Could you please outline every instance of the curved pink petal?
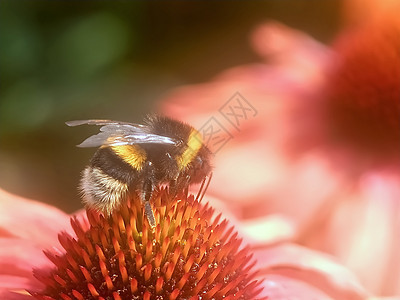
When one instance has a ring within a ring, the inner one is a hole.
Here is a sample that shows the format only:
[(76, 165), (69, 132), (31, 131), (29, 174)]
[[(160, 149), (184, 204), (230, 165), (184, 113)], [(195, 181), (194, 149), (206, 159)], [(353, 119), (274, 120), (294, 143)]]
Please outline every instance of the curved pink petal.
[(308, 282), (299, 280), (295, 278), (292, 278), (286, 274), (267, 274), (263, 283), (264, 288), (263, 292), (263, 296), (267, 296), (268, 299), (281, 300), (293, 299), (300, 300), (308, 300), (312, 299), (319, 300), (358, 300), (364, 298), (344, 298), (340, 295), (331, 295), (327, 292), (325, 292), (319, 288)]
[(279, 242), (292, 240), (296, 234), (296, 228), (291, 219), (283, 215), (275, 214), (270, 214), (268, 216), (239, 221), (237, 227), (240, 234), (245, 237), (248, 242), (255, 247), (263, 245), (272, 245)]
[(400, 300), (400, 297), (371, 297), (366, 300)]
[[(272, 278), (279, 278), (282, 283), (279, 287), (277, 293), (281, 293), (284, 285), (284, 278), (290, 278), (289, 283), (293, 280), (292, 284), (297, 285), (301, 289), (311, 286), (332, 299), (364, 299), (368, 294), (360, 284), (355, 276), (347, 269), (334, 260), (333, 257), (299, 246), (292, 244), (285, 244), (267, 248), (255, 249), (255, 258), (257, 259), (260, 270), (260, 276), (266, 276), (267, 280), (272, 282)], [(295, 284), (294, 280), (300, 282)], [(320, 299), (316, 296), (315, 299)]]
[(222, 218), (220, 219), (227, 219), (230, 224), (234, 226), (239, 235), (245, 239), (247, 243), (253, 246), (271, 245), (279, 242), (292, 240), (296, 235), (296, 231), (295, 224), (288, 218), (283, 215), (275, 214), (264, 216), (258, 218), (244, 219), (237, 217), (238, 212), (235, 212), (235, 207), (230, 204), (215, 197), (208, 195), (202, 200), (210, 203), (210, 205), (215, 211), (215, 216), (221, 214)]
[[(340, 259), (348, 267), (357, 273), (362, 283), (372, 291), (378, 293), (384, 289), (386, 294), (400, 294), (400, 258), (399, 254), (400, 248), (400, 173), (384, 170), (385, 171), (372, 170), (363, 175), (352, 190), (341, 197), (343, 200), (337, 205), (329, 224), (325, 229), (324, 236), (319, 238), (319, 244), (315, 244), (320, 250), (324, 245), (330, 245), (328, 250)], [(328, 241), (339, 241), (334, 243)]]
[(69, 216), (65, 213), (55, 207), (46, 204), (16, 196), (6, 192), (0, 189), (0, 211), (2, 212), (0, 215), (0, 236), (16, 237), (34, 241), (39, 244), (44, 248), (50, 247), (57, 243), (57, 233), (70, 227), (69, 224)]
[(36, 284), (32, 284), (32, 280), (28, 279), (29, 278), (14, 276), (0, 275), (0, 299), (8, 300), (15, 299), (32, 299), (32, 296), (26, 290), (34, 290), (38, 288), (42, 288), (42, 286)]
[(277, 22), (270, 22), (257, 27), (252, 34), (251, 38), (253, 49), (260, 55), (268, 60), (268, 65), (277, 65), (283, 71), (298, 82), (308, 86), (312, 86), (316, 87), (325, 81), (323, 69), (326, 64), (331, 61), (332, 52), (325, 46), (301, 31), (289, 27)]
[(0, 238), (0, 275), (21, 276), (21, 277), (32, 278), (32, 268), (41, 268), (52, 265), (50, 262), (45, 256), (43, 252), (44, 249), (34, 241), (15, 238)]
[(34, 241), (16, 238), (0, 238), (0, 299), (26, 299), (30, 297), (26, 292), (28, 290), (37, 290), (43, 288), (43, 285), (34, 277), (32, 272), (33, 268), (46, 268), (51, 266), (51, 262), (46, 258), (40, 246)]
[(33, 298), (30, 294), (25, 291), (13, 291), (5, 290), (0, 288), (0, 299), (9, 300), (32, 300)]

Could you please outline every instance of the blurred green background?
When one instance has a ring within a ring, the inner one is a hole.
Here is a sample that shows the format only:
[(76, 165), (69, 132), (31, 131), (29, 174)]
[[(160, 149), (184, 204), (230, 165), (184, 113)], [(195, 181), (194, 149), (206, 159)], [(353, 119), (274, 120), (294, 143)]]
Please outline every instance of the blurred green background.
[(136, 122), (140, 122), (145, 114), (151, 112), (157, 100), (173, 88), (182, 85), (207, 81), (224, 69), (241, 64), (260, 61), (249, 46), (249, 34), (259, 24), (272, 19), (304, 31), (321, 41), (329, 43), (339, 26), (340, 2), (336, 0), (297, 0), (206, 2), (189, 1), (141, 2), (73, 1), (69, 2), (53, 1), (9, 1), (0, 1), (0, 71), (0, 188), (22, 196), (53, 204), (69, 213), (81, 207), (77, 189), (80, 173), (93, 153), (95, 149), (79, 149), (74, 146), (94, 132), (93, 128), (83, 127), (70, 129), (63, 123), (68, 120), (95, 118), (105, 118)]

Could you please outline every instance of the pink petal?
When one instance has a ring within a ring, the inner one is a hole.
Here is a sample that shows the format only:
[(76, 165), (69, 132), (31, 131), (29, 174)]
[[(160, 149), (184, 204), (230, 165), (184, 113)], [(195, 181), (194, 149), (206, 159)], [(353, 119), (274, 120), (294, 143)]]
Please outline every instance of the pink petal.
[[(330, 50), (325, 46), (315, 40), (303, 32), (289, 27), (277, 22), (269, 22), (258, 27), (252, 34), (252, 42), (254, 50), (264, 57), (268, 59), (270, 64), (278, 63), (282, 66), (286, 66), (288, 72), (299, 75), (303, 72), (303, 77), (316, 79), (320, 79), (322, 67), (330, 58)], [(303, 81), (300, 76), (300, 81)]]
[(400, 258), (399, 254), (400, 246), (400, 213), (399, 209), (400, 189), (400, 176), (393, 172), (371, 171), (362, 176), (355, 190), (342, 196), (343, 201), (337, 206), (329, 226), (324, 233), (324, 238), (320, 237), (320, 242), (333, 241), (330, 250), (348, 267), (355, 271), (362, 283), (375, 293), (400, 294)]
[(63, 230), (70, 229), (69, 222), (69, 216), (55, 207), (45, 204), (13, 195), (6, 192), (0, 189), (0, 236), (12, 236), (34, 241), (39, 244), (44, 248), (57, 244), (57, 233)]
[(276, 214), (272, 214), (267, 216), (263, 217), (246, 220), (241, 221), (239, 225), (236, 227), (242, 237), (246, 237), (246, 240), (254, 246), (272, 244), (284, 241), (288, 241), (293, 239), (296, 231), (294, 223), (288, 218), (282, 215)]
[(286, 277), (303, 282), (322, 291), (334, 299), (364, 299), (367, 293), (352, 273), (329, 256), (303, 247), (292, 244), (285, 244), (265, 249), (256, 249), (255, 254), (260, 272), (260, 277), (266, 276), (267, 280), (272, 275), (277, 275)]
[[(286, 300), (290, 299), (301, 300), (308, 300), (312, 299), (319, 300), (329, 300), (336, 299), (340, 300), (345, 299), (343, 298), (337, 298), (329, 295), (323, 291), (309, 283), (288, 277), (288, 276), (276, 274), (269, 274), (265, 276), (265, 280), (263, 283), (264, 291), (263, 289), (262, 295), (267, 297), (272, 300)], [(350, 300), (350, 298), (345, 298), (347, 300)]]
[(4, 275), (0, 275), (0, 290), (4, 290), (12, 291), (17, 292), (15, 291), (22, 292), (28, 290), (34, 290), (42, 288), (43, 287), (32, 279), (27, 278), (23, 277), (15, 276)]
[[(47, 268), (51, 266), (51, 262), (46, 258), (42, 251), (41, 247), (36, 244), (32, 241), (24, 240), (16, 238), (0, 238), (0, 289), (16, 291), (35, 290), (41, 289), (43, 286), (37, 279), (33, 277), (32, 268)], [(18, 294), (13, 296), (18, 297)]]
[(289, 219), (282, 215), (274, 214), (258, 218), (246, 219), (245, 220), (237, 217), (238, 212), (235, 212), (235, 208), (231, 204), (209, 195), (205, 195), (204, 202), (209, 202), (211, 207), (215, 210), (215, 216), (221, 214), (222, 216), (221, 220), (225, 219), (229, 220), (229, 224), (233, 225), (240, 236), (246, 239), (246, 243), (250, 244), (254, 246), (269, 245), (284, 241), (292, 240), (295, 236), (296, 231), (293, 222)]
[(6, 290), (0, 288), (0, 299), (9, 300), (31, 300), (34, 298), (30, 295), (25, 291), (13, 292)]
[(371, 297), (366, 300), (400, 300), (400, 297)]

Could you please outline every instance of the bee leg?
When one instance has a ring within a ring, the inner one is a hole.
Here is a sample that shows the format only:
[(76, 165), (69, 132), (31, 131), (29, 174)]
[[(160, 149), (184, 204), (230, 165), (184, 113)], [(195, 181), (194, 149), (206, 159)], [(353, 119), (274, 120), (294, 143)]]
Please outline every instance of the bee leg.
[(154, 186), (150, 180), (146, 180), (143, 185), (142, 200), (144, 204), (145, 214), (151, 227), (154, 228), (156, 224), (155, 223), (155, 219), (153, 211), (151, 206), (150, 201), (151, 196), (154, 189)]
[(186, 177), (183, 182), (181, 190), (182, 188), (184, 195), (186, 195), (187, 196), (189, 191), (189, 187), (190, 177), (189, 175), (187, 176)]
[(188, 186), (190, 181), (190, 177), (188, 174), (187, 176), (178, 178), (172, 181), (170, 181), (169, 186), (170, 190), (170, 194), (173, 198), (177, 196), (178, 194), (182, 192), (185, 195), (187, 195), (188, 191)]
[(176, 180), (171, 180), (169, 183), (169, 193), (171, 197), (171, 198), (175, 198), (175, 197), (177, 193), (177, 180), (175, 179)]
[(154, 214), (149, 201), (146, 201), (144, 206), (145, 210), (145, 213), (147, 217), (149, 223), (152, 228), (154, 228), (156, 225)]

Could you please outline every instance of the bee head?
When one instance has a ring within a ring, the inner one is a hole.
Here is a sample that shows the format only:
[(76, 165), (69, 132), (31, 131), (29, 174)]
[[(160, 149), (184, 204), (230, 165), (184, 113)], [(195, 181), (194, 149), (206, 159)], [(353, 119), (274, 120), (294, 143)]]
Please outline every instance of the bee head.
[(205, 146), (203, 145), (200, 149), (198, 153), (191, 163), (191, 175), (190, 173), (192, 183), (196, 183), (200, 182), (207, 176), (211, 173), (212, 169), (211, 161), (212, 155), (211, 151)]

